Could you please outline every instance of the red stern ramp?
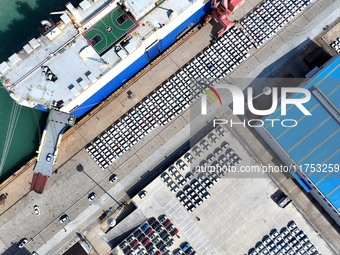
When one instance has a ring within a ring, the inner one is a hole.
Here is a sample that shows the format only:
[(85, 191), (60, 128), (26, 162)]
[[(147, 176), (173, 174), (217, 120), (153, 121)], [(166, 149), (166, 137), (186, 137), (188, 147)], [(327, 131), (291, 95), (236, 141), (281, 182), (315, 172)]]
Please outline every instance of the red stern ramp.
[(36, 191), (38, 193), (42, 194), (48, 179), (48, 176), (43, 175), (41, 174), (35, 173), (33, 176), (32, 183), (30, 189)]

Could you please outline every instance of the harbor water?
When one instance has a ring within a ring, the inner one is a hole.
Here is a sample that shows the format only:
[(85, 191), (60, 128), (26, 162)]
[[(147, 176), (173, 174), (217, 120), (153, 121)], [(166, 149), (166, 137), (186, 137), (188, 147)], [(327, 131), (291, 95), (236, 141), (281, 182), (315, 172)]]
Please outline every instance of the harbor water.
[[(16, 171), (36, 154), (41, 136), (46, 123), (47, 113), (32, 109), (16, 105), (5, 89), (0, 86), (0, 183)], [(18, 53), (28, 41), (34, 37), (39, 37), (38, 27), (41, 20), (50, 18), (49, 13), (55, 11), (64, 11), (66, 2), (71, 2), (74, 6), (78, 6), (81, 0), (22, 0), (18, 1), (12, 0), (0, 0), (0, 39), (1, 43), (0, 50), (0, 63), (6, 60), (14, 53)], [(59, 15), (51, 17), (56, 21), (59, 19)]]

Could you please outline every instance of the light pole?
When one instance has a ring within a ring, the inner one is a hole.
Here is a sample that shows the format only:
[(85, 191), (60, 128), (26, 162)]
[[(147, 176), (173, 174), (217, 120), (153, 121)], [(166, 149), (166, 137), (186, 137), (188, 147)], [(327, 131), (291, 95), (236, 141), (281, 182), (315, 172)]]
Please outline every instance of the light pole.
[[(263, 95), (270, 95), (272, 91), (271, 88), (266, 86), (267, 87), (263, 87), (263, 89), (262, 93), (261, 93), (258, 95), (252, 98), (253, 103), (255, 99), (258, 98)], [(248, 119), (252, 118), (253, 114), (250, 112), (248, 107), (247, 106), (247, 111), (246, 115), (245, 115), (247, 119)]]
[(80, 164), (78, 164), (76, 168), (76, 169), (78, 172), (82, 172), (90, 179), (99, 187), (115, 202), (119, 205), (117, 206), (121, 206), (121, 204), (113, 197), (98, 183), (88, 174), (87, 174), (85, 170), (84, 172), (84, 167)]
[(266, 87), (263, 88), (263, 92), (253, 98), (253, 100), (254, 100), (259, 97), (263, 95), (270, 95), (271, 93), (271, 88), (266, 86)]

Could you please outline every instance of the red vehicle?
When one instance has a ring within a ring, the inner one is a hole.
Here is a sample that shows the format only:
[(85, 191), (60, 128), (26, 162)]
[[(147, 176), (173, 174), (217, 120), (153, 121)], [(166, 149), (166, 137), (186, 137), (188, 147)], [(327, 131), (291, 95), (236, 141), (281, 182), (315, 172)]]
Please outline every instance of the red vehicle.
[(135, 249), (138, 245), (138, 241), (136, 240), (134, 241), (130, 244), (131, 246), (131, 248)]
[(166, 228), (167, 228), (171, 225), (171, 221), (169, 220), (168, 220), (162, 225)]
[(148, 236), (150, 236), (151, 235), (153, 231), (151, 227), (144, 233)]
[(147, 238), (142, 244), (144, 246), (145, 246), (150, 243), (150, 239)]
[(177, 234), (178, 234), (178, 230), (176, 228), (170, 233), (171, 235), (172, 236), (173, 236)]

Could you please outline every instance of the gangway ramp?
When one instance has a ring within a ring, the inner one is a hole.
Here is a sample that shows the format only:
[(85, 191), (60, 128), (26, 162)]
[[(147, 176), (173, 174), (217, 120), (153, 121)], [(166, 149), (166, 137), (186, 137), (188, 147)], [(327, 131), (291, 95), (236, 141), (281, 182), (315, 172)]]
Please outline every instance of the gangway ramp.
[(52, 109), (49, 114), (46, 126), (42, 136), (38, 152), (37, 162), (34, 169), (34, 174), (31, 186), (31, 190), (34, 190), (39, 193), (42, 193), (46, 183), (49, 176), (51, 176), (53, 171), (53, 167), (56, 161), (57, 156), (62, 135), (68, 126), (73, 126), (75, 122), (75, 116), (62, 112), (57, 111)]

